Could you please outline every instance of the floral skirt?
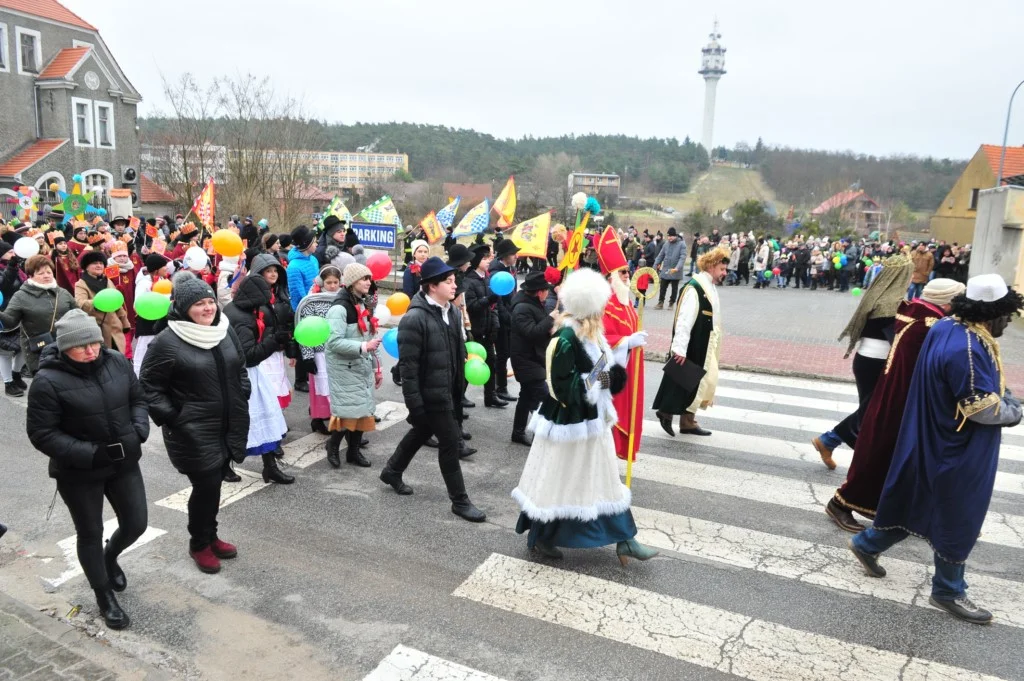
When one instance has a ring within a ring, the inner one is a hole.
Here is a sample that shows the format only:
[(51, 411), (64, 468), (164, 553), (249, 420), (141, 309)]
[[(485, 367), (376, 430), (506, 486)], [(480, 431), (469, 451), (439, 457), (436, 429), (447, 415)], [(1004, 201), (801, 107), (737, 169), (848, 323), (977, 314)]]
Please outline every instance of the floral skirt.
[(247, 368), (251, 389), (251, 393), (248, 404), (249, 408), (250, 425), (247, 441), (246, 456), (255, 456), (270, 453), (278, 447), (287, 432), (288, 428), (272, 382), (263, 371), (261, 366)]

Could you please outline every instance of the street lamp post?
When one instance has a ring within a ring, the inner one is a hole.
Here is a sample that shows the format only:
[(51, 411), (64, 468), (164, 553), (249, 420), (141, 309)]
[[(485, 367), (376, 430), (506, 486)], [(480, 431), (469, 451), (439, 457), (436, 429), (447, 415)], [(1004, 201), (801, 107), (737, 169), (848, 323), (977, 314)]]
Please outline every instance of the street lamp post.
[(1004, 166), (1010, 121), (1012, 109), (1013, 101), (1018, 91), (1024, 84), (1024, 79), (1016, 87), (1011, 95), (1008, 106), (1006, 121), (1004, 128), (1004, 132), (998, 173), (996, 187), (1000, 187), (1002, 182)]

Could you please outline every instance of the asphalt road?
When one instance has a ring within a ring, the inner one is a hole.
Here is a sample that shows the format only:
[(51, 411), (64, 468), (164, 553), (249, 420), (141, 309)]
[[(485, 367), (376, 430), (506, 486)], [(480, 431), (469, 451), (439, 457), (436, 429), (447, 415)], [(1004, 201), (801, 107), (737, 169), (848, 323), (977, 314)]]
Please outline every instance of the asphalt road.
[[(818, 426), (837, 420), (852, 403), (851, 387), (729, 373), (719, 402), (700, 420), (716, 434), (708, 440), (666, 437), (648, 428), (634, 472), (634, 510), (644, 541), (662, 548), (662, 557), (621, 567), (611, 549), (567, 551), (564, 561), (544, 561), (526, 551), (525, 538), (513, 532), (519, 509), (510, 498), (528, 451), (508, 442), (513, 410), (484, 409), (478, 389), (467, 425), (480, 452), (462, 465), (472, 500), (489, 514), (486, 524), (472, 525), (451, 514), (433, 450), (423, 449), (405, 476), (416, 494), (400, 498), (376, 478), (404, 430), (399, 389), (388, 381), (379, 397), (391, 411), (386, 430), (370, 435), (372, 469), (327, 466), (319, 436), (310, 436), (303, 394), (289, 410), (289, 455), (297, 482), (290, 486), (254, 486), (220, 511), (220, 536), (239, 545), (239, 556), (214, 577), (200, 573), (187, 555), (186, 514), (174, 509), (173, 495), (188, 487), (167, 461), (158, 430), (146, 445), (143, 461), (153, 538), (122, 558), (130, 586), (120, 600), (133, 619), (130, 630), (106, 635), (112, 646), (188, 679), (364, 679), (441, 679), (504, 679), (576, 681), (635, 679), (982, 679), (1024, 679), (1024, 571), (1023, 434), (1007, 434), (991, 519), (967, 567), (972, 597), (997, 612), (997, 624), (984, 628), (961, 623), (926, 605), (931, 559), (926, 543), (909, 539), (882, 559), (891, 576), (881, 581), (864, 577), (844, 547), (849, 536), (828, 522), (821, 507), (846, 470), (827, 471), (808, 444)], [(57, 544), (75, 533), (62, 503), (45, 519), (54, 488), (43, 456), (31, 448), (24, 433), (24, 400), (0, 399), (0, 432), (6, 474), (0, 477), (0, 518), (12, 531), (0, 544), (0, 588), (37, 607), (83, 606), (75, 625), (95, 631), (97, 611), (88, 586)], [(660, 365), (647, 365), (647, 401), (649, 406), (662, 375)], [(240, 467), (259, 472), (254, 461)]]

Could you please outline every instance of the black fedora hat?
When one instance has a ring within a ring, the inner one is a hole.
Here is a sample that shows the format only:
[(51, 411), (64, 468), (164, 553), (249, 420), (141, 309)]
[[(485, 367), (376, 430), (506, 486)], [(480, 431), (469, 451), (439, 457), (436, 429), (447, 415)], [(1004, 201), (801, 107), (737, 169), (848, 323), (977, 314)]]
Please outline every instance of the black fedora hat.
[(421, 283), (434, 283), (443, 280), (449, 275), (454, 272), (454, 268), (445, 263), (439, 256), (431, 256), (421, 266), (420, 277), (421, 275)]
[(469, 249), (465, 245), (456, 243), (449, 248), (447, 264), (451, 267), (456, 269), (468, 263), (472, 260), (472, 254)]
[(549, 287), (544, 272), (532, 272), (526, 275), (524, 283), (520, 285), (519, 290), (529, 292), (545, 290)]
[(499, 259), (499, 260), (519, 252), (519, 247), (510, 239), (504, 239), (499, 242), (496, 248), (495, 257)]

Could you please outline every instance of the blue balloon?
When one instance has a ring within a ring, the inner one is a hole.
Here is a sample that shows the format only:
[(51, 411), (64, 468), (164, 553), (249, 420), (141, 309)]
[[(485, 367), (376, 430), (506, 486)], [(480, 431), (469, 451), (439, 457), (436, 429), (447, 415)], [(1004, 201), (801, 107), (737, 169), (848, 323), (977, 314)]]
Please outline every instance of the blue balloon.
[(398, 338), (398, 332), (397, 328), (392, 328), (385, 333), (382, 338), (382, 344), (386, 352), (394, 358), (398, 358), (399, 354)]
[(840, 263), (842, 266), (846, 266), (848, 261), (848, 257), (844, 254), (843, 253), (840, 257)]
[(3, 294), (4, 293), (0, 292), (0, 306), (4, 305), (3, 304), (4, 299)]
[(500, 272), (491, 276), (490, 281), (490, 288), (492, 292), (500, 296), (508, 295), (514, 291), (516, 282), (514, 276), (507, 272)]

